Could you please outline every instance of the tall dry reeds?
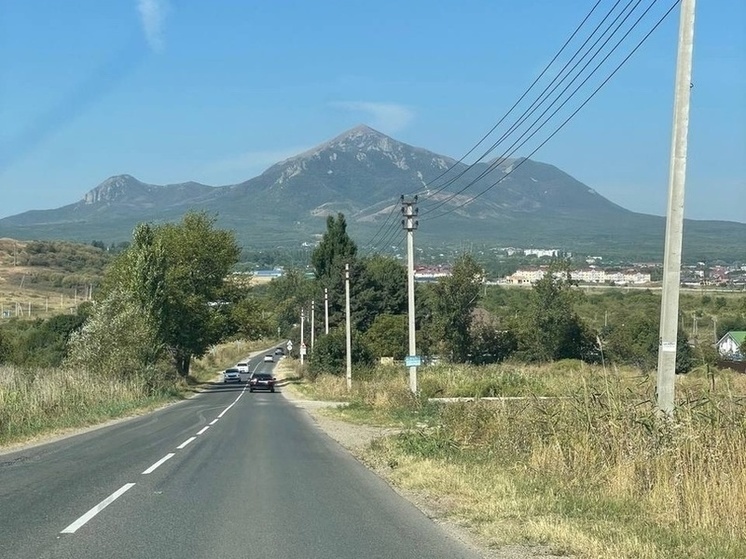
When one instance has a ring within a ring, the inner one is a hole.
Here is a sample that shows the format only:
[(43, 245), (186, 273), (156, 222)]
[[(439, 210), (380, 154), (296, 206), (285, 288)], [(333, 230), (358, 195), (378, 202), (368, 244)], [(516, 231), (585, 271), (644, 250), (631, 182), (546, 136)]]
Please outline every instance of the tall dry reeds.
[(124, 378), (111, 378), (91, 373), (61, 369), (24, 369), (2, 366), (0, 370), (0, 444), (17, 441), (55, 430), (92, 424), (161, 401), (169, 395), (163, 394), (154, 394), (146, 381), (135, 376)]
[[(393, 475), (399, 484), (433, 494), (455, 505), (454, 514), (474, 520), (485, 534), (515, 533), (515, 539), (548, 540), (560, 547), (596, 557), (746, 557), (746, 377), (719, 371), (714, 379), (703, 374), (677, 377), (677, 406), (674, 421), (661, 417), (655, 410), (655, 379), (632, 370), (610, 372), (573, 362), (527, 367), (511, 364), (485, 368), (447, 366), (421, 370), (421, 386), (437, 389), (437, 396), (482, 395), (486, 385), (490, 395), (526, 396), (510, 400), (461, 402), (444, 405), (422, 426), (371, 448), (372, 461), (379, 454), (380, 464), (397, 465)], [(402, 415), (395, 408), (422, 406), (422, 400), (401, 397), (403, 382), (383, 382), (376, 380), (358, 382), (351, 397), (368, 405), (377, 421), (383, 411), (394, 421)]]

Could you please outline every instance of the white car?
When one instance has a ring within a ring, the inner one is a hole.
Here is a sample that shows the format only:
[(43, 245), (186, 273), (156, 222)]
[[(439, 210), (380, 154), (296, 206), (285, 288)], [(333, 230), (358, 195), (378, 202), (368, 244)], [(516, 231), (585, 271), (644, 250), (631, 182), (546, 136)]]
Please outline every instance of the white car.
[(266, 354), (264, 357), (263, 361), (266, 362), (274, 362), (274, 356), (271, 354)]
[(223, 382), (225, 383), (234, 382), (241, 383), (241, 374), (237, 368), (229, 368), (224, 371), (223, 376)]
[(241, 373), (246, 374), (250, 372), (249, 369), (249, 364), (246, 362), (240, 362), (234, 367)]

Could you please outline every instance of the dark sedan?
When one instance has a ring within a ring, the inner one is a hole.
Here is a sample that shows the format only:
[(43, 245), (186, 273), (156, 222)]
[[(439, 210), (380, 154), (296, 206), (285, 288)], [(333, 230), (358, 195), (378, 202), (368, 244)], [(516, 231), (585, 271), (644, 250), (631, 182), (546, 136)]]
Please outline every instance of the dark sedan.
[(257, 372), (252, 375), (249, 381), (249, 388), (250, 392), (254, 392), (256, 390), (268, 390), (271, 392), (275, 392), (275, 379), (270, 373), (265, 373)]

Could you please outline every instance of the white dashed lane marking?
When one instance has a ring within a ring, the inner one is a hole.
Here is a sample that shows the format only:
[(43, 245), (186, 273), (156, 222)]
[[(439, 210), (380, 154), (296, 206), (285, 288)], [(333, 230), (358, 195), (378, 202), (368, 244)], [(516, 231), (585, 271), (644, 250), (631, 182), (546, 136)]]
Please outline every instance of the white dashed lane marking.
[(127, 483), (80, 517), (66, 528), (61, 531), (61, 533), (67, 533), (71, 534), (75, 532), (108, 506), (132, 487), (136, 484), (134, 483)]
[(175, 453), (170, 453), (165, 456), (149, 467), (149, 468), (142, 472), (142, 475), (146, 475), (151, 473), (157, 469), (161, 465), (174, 456), (175, 456)]
[(179, 450), (180, 450), (184, 448), (196, 439), (196, 437), (192, 436), (194, 437), (191, 437), (182, 443), (176, 448)]

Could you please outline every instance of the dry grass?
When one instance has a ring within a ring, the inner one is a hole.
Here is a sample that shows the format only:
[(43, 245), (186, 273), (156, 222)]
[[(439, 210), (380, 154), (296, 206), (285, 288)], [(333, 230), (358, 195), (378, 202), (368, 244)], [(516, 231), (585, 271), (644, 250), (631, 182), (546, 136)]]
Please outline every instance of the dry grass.
[[(147, 379), (134, 375), (127, 378), (116, 378), (79, 371), (60, 369), (37, 369), (33, 370), (0, 366), (0, 446), (15, 442), (19, 442), (60, 430), (87, 426), (147, 409), (181, 397), (189, 390), (185, 382), (173, 384), (170, 389), (165, 385), (154, 389)], [(205, 382), (212, 380), (219, 371), (246, 357), (250, 352), (269, 347), (274, 342), (266, 340), (225, 344), (217, 347), (204, 358), (193, 365), (192, 381)]]
[(176, 392), (151, 394), (143, 380), (136, 377), (125, 379), (113, 379), (86, 373), (61, 369), (25, 370), (12, 367), (0, 367), (0, 445), (30, 439), (40, 434), (53, 432), (57, 430), (90, 425), (160, 403), (176, 397)]
[(73, 312), (77, 305), (83, 302), (87, 294), (85, 286), (62, 288), (54, 288), (42, 287), (33, 283), (34, 276), (41, 271), (47, 271), (52, 268), (15, 265), (14, 253), (21, 254), (29, 243), (0, 237), (0, 319), (4, 317), (35, 318), (47, 318), (54, 315)]
[[(658, 418), (653, 407), (654, 380), (629, 370), (610, 375), (591, 367), (565, 363), (555, 367), (522, 368), (510, 364), (491, 369), (451, 368), (421, 372), (422, 385), (437, 385), (445, 397), (451, 392), (479, 393), (486, 383), (519, 392), (541, 386), (550, 394), (564, 397), (550, 400), (532, 399), (504, 402), (464, 402), (433, 409), (419, 400), (402, 394), (403, 380), (384, 374), (372, 381), (359, 380), (350, 397), (351, 406), (342, 413), (359, 421), (367, 416), (377, 422), (386, 416), (391, 423), (406, 424), (402, 417), (418, 418), (410, 432), (374, 443), (365, 457), (390, 475), (395, 484), (430, 495), (447, 513), (472, 525), (476, 531), (495, 544), (522, 542), (549, 543), (556, 552), (570, 552), (583, 557), (636, 558), (741, 558), (746, 556), (746, 402), (746, 376), (718, 372), (714, 386), (706, 376), (691, 375), (677, 378), (678, 407), (675, 423)], [(320, 379), (317, 389), (326, 396), (341, 392), (340, 379)]]

